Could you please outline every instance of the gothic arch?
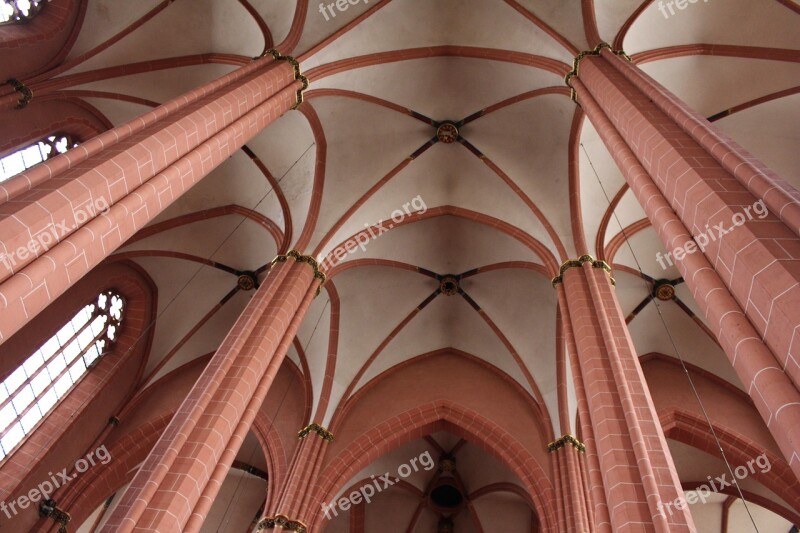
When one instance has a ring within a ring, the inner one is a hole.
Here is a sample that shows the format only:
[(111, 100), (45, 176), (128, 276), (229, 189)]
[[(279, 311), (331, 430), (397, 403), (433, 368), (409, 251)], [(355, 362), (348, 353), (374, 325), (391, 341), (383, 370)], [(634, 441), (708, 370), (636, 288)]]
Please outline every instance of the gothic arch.
[(79, 142), (85, 141), (111, 128), (112, 124), (102, 113), (93, 106), (77, 98), (66, 98), (62, 99), (44, 99), (23, 109), (0, 110), (0, 157), (55, 133), (67, 133)]
[[(311, 500), (329, 501), (344, 484), (367, 465), (387, 452), (415, 439), (440, 430), (446, 430), (482, 448), (506, 465), (521, 480), (537, 511), (544, 531), (554, 531), (555, 525), (553, 488), (549, 478), (536, 460), (524, 446), (512, 435), (495, 423), (470, 409), (448, 400), (438, 400), (421, 405), (395, 415), (361, 434), (334, 457), (325, 461), (324, 473), (319, 478), (317, 497)], [(321, 509), (313, 509), (312, 529), (319, 526), (323, 518)]]
[[(108, 465), (95, 467), (66, 487), (66, 492), (57, 499), (62, 507), (70, 512), (73, 524), (79, 526), (110, 496), (133, 479), (137, 466), (143, 462), (171, 420), (184, 397), (207, 362), (212, 354), (206, 354), (189, 362), (165, 375), (149, 387), (126, 408), (120, 427), (106, 439), (109, 454), (112, 458)], [(294, 435), (281, 435), (282, 428), (276, 427), (268, 412), (269, 408), (281, 404), (283, 388), (280, 381), (288, 381), (288, 388), (303, 380), (293, 362), (287, 360), (276, 380), (277, 392), (267, 399), (258, 413), (251, 429), (267, 462), (268, 500), (277, 491), (286, 475), (295, 442)], [(49, 531), (47, 522), (40, 522), (39, 532)], [(303, 391), (298, 396), (305, 397)]]
[[(0, 33), (0, 79), (16, 78), (22, 80), (38, 75), (56, 66), (67, 56), (79, 33), (89, 0), (51, 0), (33, 19), (25, 23), (4, 25)], [(24, 49), (24, 53), (19, 53), (20, 49)]]
[[(4, 356), (0, 362), (0, 377), (5, 377), (41, 345), (42, 341), (56, 333), (79, 309), (103, 290), (112, 288), (126, 300), (125, 318), (112, 351), (100, 360), (43, 419), (40, 423), (5, 460), (0, 468), (0, 499), (9, 499), (24, 487), (34, 487), (40, 482), (49, 478), (47, 472), (57, 472), (66, 467), (71, 468), (75, 460), (83, 455), (108, 424), (109, 418), (115, 415), (133, 394), (144, 369), (152, 340), (152, 329), (147, 327), (155, 315), (157, 303), (156, 290), (148, 276), (135, 264), (122, 262), (97, 267), (4, 344)], [(37, 520), (37, 511), (30, 507), (15, 517), (15, 527), (23, 529)]]
[[(714, 424), (714, 431), (719, 440), (733, 469), (763, 454), (768, 458), (771, 468), (766, 474), (758, 470), (751, 476), (757, 481), (792, 505), (796, 512), (800, 512), (800, 484), (783, 458), (772, 451), (765, 450), (764, 446), (745, 435), (735, 433), (718, 424)], [(659, 414), (666, 437), (688, 445), (718, 458), (718, 448), (715, 440), (708, 430), (708, 424), (697, 415), (685, 411), (675, 410), (669, 413)]]

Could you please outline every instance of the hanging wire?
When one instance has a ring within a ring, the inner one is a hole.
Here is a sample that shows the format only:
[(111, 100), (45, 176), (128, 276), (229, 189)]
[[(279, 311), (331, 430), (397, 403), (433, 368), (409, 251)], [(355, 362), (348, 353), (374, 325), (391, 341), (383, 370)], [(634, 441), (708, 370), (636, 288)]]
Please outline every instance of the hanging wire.
[[(233, 502), (241, 486), (244, 476), (240, 476), (231, 498), (226, 507), (220, 524), (215, 531), (219, 532), (221, 527), (226, 526), (230, 523), (229, 513)], [(330, 299), (328, 299), (325, 304), (317, 320), (310, 336), (302, 352), (307, 354), (307, 349), (313, 339), (315, 333), (324, 314), (330, 303)], [(289, 383), (276, 410), (275, 414), (271, 417), (267, 432), (272, 429), (274, 422), (284, 403), (291, 387), (291, 383)], [(248, 464), (252, 464), (256, 452), (261, 449), (256, 445), (251, 452), (248, 460)], [(268, 476), (273, 474), (268, 472)]]
[[(678, 347), (663, 315), (656, 297), (652, 299), (660, 320), (690, 385), (693, 393), (699, 405), (724, 462), (736, 489), (756, 532), (759, 532), (758, 528), (748, 506), (732, 468), (728, 460), (705, 407), (702, 401), (683, 357)], [(636, 264), (638, 270), (641, 275), (640, 278), (649, 292), (652, 292), (647, 285), (643, 270), (622, 224), (617, 214), (616, 209), (612, 209), (612, 213), (625, 239), (626, 244)], [(611, 200), (582, 141), (580, 145), (601, 188), (611, 210)]]
[[(178, 298), (207, 265), (202, 263), (166, 305), (147, 325), (125, 353), (116, 355), (114, 359), (114, 366), (108, 370), (110, 374), (125, 360), (125, 356), (136, 347), (155, 325), (157, 321), (165, 315)], [(58, 431), (41, 445), (32, 462), (36, 462), (41, 456), (43, 450), (59, 436), (63, 435), (63, 429), (68, 422), (74, 418), (75, 414), (83, 408), (95, 395), (99, 391), (100, 385), (92, 393), (87, 395), (86, 399), (81, 402), (65, 420), (58, 429), (62, 431)], [(237, 231), (246, 220), (247, 216), (243, 216), (239, 222), (225, 237), (207, 258), (210, 261)], [(277, 181), (278, 186), (316, 143), (312, 143), (292, 164)], [(271, 188), (258, 200), (251, 210), (254, 210), (267, 199), (275, 188)], [(13, 450), (10, 455), (14, 454)]]

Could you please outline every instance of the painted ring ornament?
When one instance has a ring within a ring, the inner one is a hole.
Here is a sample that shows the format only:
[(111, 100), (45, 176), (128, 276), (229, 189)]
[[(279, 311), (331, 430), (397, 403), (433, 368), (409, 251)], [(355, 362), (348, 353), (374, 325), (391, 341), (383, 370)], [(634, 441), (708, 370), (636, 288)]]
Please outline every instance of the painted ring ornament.
[(440, 281), (440, 292), (447, 296), (451, 296), (457, 294), (459, 290), (458, 280), (455, 276), (451, 275), (445, 275)]
[(250, 273), (245, 273), (240, 275), (237, 281), (237, 284), (240, 290), (249, 291), (255, 288), (255, 276)]
[(452, 123), (446, 122), (448, 123), (442, 123), (437, 129), (436, 135), (439, 141), (443, 143), (448, 144), (455, 142), (458, 138), (459, 135), (457, 127)]
[(656, 288), (655, 294), (658, 299), (663, 301), (667, 301), (672, 300), (675, 295), (675, 289), (673, 285), (668, 283), (660, 285)]

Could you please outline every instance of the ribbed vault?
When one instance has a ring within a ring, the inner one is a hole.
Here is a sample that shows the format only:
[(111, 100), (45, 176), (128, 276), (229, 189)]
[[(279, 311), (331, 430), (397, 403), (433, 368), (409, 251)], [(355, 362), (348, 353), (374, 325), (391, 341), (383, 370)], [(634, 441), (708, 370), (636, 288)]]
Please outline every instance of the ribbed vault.
[[(424, 445), (435, 449), (462, 438), (467, 459), (458, 461), (475, 503), (459, 531), (490, 531), (492, 516), (515, 516), (503, 531), (531, 531), (532, 510), (542, 524), (554, 519), (545, 495), (553, 476), (545, 452), (548, 441), (575, 430), (575, 403), (557, 322), (557, 299), (550, 282), (561, 262), (585, 253), (605, 259), (616, 269), (617, 293), (638, 351), (676, 357), (668, 330), (685, 361), (735, 396), (743, 389), (674, 267), (663, 270), (655, 258), (662, 246), (591, 124), (572, 100), (563, 79), (577, 53), (602, 39), (626, 51), (637, 65), (716, 124), (794, 185), (799, 187), (800, 61), (799, 5), (790, 0), (718, 0), (696, 3), (666, 18), (653, 0), (384, 0), (352, 3), (332, 17), (307, 0), (142, 0), (135, 2), (85, 1), (76, 38), (57, 69), (46, 75), (30, 67), (34, 104), (64, 108), (80, 104), (91, 110), (94, 124), (118, 125), (173, 97), (246, 64), (270, 47), (297, 58), (311, 84), (299, 109), (285, 115), (197, 185), (111, 257), (136, 263), (154, 280), (159, 296), (153, 342), (143, 377), (144, 395), (216, 348), (253, 293), (238, 283), (243, 274), (263, 282), (271, 258), (292, 248), (316, 256), (327, 268), (328, 280), (301, 327), (289, 356), (303, 383), (302, 425), (314, 421), (341, 433), (343, 446), (396, 415), (387, 405), (421, 395), (433, 401), (459, 402), (458, 387), (482, 387), (456, 365), (472, 365), (509, 386), (537, 429), (523, 444), (542, 470), (523, 479), (506, 463), (501, 476), (488, 476), (472, 435), (455, 420), (431, 420), (426, 434), (375, 461), (375, 471)], [(384, 502), (366, 509), (366, 522), (383, 505), (399, 505), (397, 528), (429, 532), (431, 517), (417, 516), (417, 530), (407, 525), (429, 480), (414, 478), (408, 490), (383, 494)], [(673, 450), (687, 483), (695, 481), (707, 451), (676, 444)], [(751, 488), (760, 504), (796, 517), (797, 503), (761, 486)], [(361, 481), (367, 464), (328, 487), (330, 497)], [(371, 425), (355, 430), (347, 416), (353, 409), (371, 413)], [(392, 382), (409, 373), (427, 390), (392, 388)], [(652, 299), (666, 279), (676, 292), (669, 302)], [(453, 276), (458, 289), (451, 296), (440, 290), (446, 276)], [(363, 405), (379, 383), (392, 392)], [(346, 517), (332, 521), (329, 531), (346, 531)], [(437, 136), (443, 123), (452, 123), (451, 138)], [(364, 245), (336, 256), (350, 240)], [(454, 370), (432, 364), (437, 357), (452, 363)], [(0, 63), (0, 75), (21, 77)], [(786, 524), (769, 512), (765, 524)], [(673, 428), (676, 441), (687, 439)]]

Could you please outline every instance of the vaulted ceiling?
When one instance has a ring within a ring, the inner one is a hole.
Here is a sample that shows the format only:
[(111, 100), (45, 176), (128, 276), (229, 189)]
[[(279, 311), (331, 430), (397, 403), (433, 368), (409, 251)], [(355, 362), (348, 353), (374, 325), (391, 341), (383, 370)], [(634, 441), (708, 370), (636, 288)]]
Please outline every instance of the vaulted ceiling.
[[(373, 380), (384, 379), (422, 354), (446, 349), (479, 359), (514, 381), (540, 416), (544, 436), (558, 436), (574, 429), (576, 407), (571, 385), (566, 419), (559, 411), (557, 361), (563, 347), (557, 337), (556, 295), (551, 286), (552, 270), (565, 260), (587, 252), (613, 264), (619, 299), (638, 352), (677, 356), (740, 389), (741, 385), (680, 279), (674, 301), (649, 302), (654, 280), (679, 278), (674, 267), (663, 271), (654, 254), (664, 250), (598, 136), (569, 95), (563, 79), (578, 51), (588, 49), (596, 36), (626, 51), (643, 70), (690, 104), (793, 184), (799, 187), (800, 91), (800, 6), (791, 0), (706, 0), (665, 17), (657, 2), (634, 0), (368, 0), (333, 3), (330, 10), (304, 0), (137, 0), (90, 0), (79, 35), (62, 70), (64, 96), (83, 99), (116, 126), (193, 87), (229, 72), (272, 47), (298, 59), (311, 84), (299, 109), (283, 116), (164, 212), (141, 235), (113, 255), (137, 262), (153, 279), (158, 289), (158, 319), (148, 364), (149, 384), (216, 348), (253, 293), (236, 288), (239, 274), (253, 270), (264, 280), (266, 266), (275, 255), (293, 247), (324, 260), (336, 246), (370, 226), (395, 219), (395, 226), (343, 257), (310, 310), (288, 357), (310, 378), (313, 420), (328, 426), (349, 399)], [(484, 483), (519, 483), (514, 474), (480, 459), (460, 463), (466, 476)], [(700, 452), (675, 443), (674, 450), (682, 479), (704, 479), (716, 466), (699, 460)], [(478, 517), (489, 517), (527, 503), (515, 496), (490, 498), (476, 508)], [(437, 125), (451, 120), (461, 136), (457, 142), (438, 142)], [(455, 275), (463, 294), (436, 294), (442, 275)], [(755, 483), (751, 490), (779, 503), (781, 498)], [(452, 434), (442, 433), (437, 443), (455, 445)], [(77, 86), (68, 81), (77, 73), (88, 74)], [(450, 386), (447, 373), (438, 377), (442, 390)], [(334, 521), (329, 531), (346, 531)]]

